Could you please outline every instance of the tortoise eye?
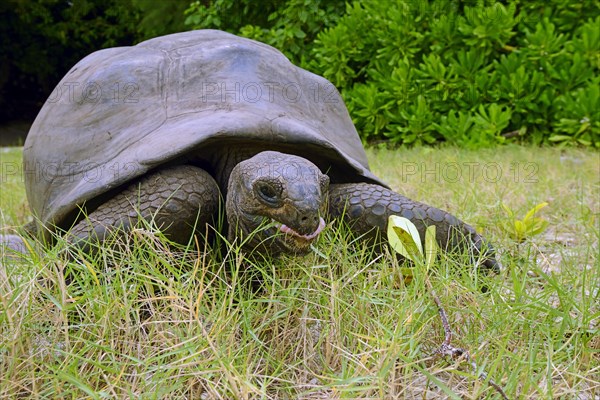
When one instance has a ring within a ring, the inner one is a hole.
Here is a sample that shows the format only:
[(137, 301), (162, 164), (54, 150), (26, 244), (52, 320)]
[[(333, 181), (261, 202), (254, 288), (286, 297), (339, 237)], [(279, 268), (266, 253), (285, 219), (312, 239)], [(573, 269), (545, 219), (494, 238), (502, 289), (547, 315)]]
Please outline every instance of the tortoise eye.
[(274, 206), (279, 206), (281, 203), (282, 186), (277, 182), (263, 181), (259, 181), (255, 183), (255, 190), (259, 197), (269, 205)]

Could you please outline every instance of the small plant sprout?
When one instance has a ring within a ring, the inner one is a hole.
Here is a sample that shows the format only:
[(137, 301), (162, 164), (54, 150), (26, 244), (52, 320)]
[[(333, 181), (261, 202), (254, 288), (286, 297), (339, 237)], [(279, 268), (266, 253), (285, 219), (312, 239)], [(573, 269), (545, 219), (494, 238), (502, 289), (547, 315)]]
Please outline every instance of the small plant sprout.
[(542, 233), (547, 227), (549, 223), (547, 220), (536, 216), (540, 211), (540, 210), (548, 205), (548, 202), (543, 202), (530, 209), (522, 220), (517, 219), (514, 211), (502, 202), (502, 207), (510, 219), (504, 224), (504, 228), (511, 238), (520, 243), (524, 241), (528, 238)]

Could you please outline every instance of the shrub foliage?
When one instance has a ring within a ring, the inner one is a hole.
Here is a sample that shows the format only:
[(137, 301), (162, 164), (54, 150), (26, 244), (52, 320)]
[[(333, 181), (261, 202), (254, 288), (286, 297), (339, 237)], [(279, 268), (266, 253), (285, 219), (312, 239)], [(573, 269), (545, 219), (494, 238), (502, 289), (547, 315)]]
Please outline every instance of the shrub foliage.
[(447, 142), (470, 148), (490, 146), (508, 141), (581, 145), (600, 147), (600, 11), (598, 2), (574, 2), (558, 0), (511, 1), (391, 0), (363, 0), (346, 3), (334, 0), (304, 0), (268, 1), (260, 11), (247, 0), (234, 4), (225, 0), (216, 0), (206, 7), (206, 2), (193, 2), (187, 12), (187, 25), (196, 28), (219, 28), (268, 43), (280, 49), (296, 63), (331, 80), (340, 91), (348, 106), (352, 117), (364, 141), (387, 141), (409, 145)]

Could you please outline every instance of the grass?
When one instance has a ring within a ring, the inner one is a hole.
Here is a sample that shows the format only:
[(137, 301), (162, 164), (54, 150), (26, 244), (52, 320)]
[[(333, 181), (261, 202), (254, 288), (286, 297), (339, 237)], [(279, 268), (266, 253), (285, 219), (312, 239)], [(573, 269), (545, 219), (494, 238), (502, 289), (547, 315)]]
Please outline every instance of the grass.
[[(135, 244), (122, 251), (103, 249), (95, 256), (67, 261), (61, 244), (42, 255), (32, 255), (19, 260), (3, 255), (0, 276), (0, 398), (268, 399), (399, 399), (428, 398), (496, 399), (499, 395), (463, 361), (430, 356), (445, 338), (440, 318), (418, 269), (412, 282), (404, 283), (401, 265), (388, 253), (379, 256), (352, 240), (344, 228), (329, 228), (316, 244), (322, 255), (253, 262), (246, 260), (234, 245), (220, 258), (212, 252), (174, 251), (153, 234), (141, 229), (129, 238)], [(429, 278), (447, 313), (454, 332), (453, 345), (467, 349), (477, 363), (512, 398), (600, 399), (600, 271), (598, 257), (600, 197), (600, 163), (597, 152), (574, 149), (506, 147), (477, 153), (458, 149), (369, 150), (373, 170), (399, 192), (448, 210), (474, 225), (496, 244), (505, 267), (500, 275), (482, 279), (458, 258), (443, 258)], [(508, 219), (499, 203), (503, 202), (520, 216), (544, 200), (550, 202), (541, 215), (551, 223), (546, 232), (517, 244), (505, 230)], [(28, 221), (21, 176), (3, 169), (0, 205), (4, 229)], [(18, 150), (1, 153), (3, 167), (20, 160)], [(258, 275), (263, 283), (262, 291), (249, 290), (249, 281)], [(480, 290), (482, 283), (490, 289), (485, 294)]]

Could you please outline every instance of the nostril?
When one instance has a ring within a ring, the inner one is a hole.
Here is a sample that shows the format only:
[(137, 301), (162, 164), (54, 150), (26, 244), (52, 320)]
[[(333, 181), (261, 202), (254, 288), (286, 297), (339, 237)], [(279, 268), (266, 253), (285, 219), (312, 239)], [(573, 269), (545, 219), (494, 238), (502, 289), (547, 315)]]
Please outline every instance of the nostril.
[(318, 226), (320, 221), (318, 216), (310, 215), (305, 215), (300, 217), (299, 221), (301, 226), (302, 226), (301, 230), (305, 230), (308, 232), (302, 232), (305, 233), (310, 233), (315, 230)]
[(305, 216), (304, 216), (300, 218), (302, 222), (306, 222), (310, 220), (310, 222), (316, 222), (320, 219), (316, 216), (311, 216), (313, 217)]

